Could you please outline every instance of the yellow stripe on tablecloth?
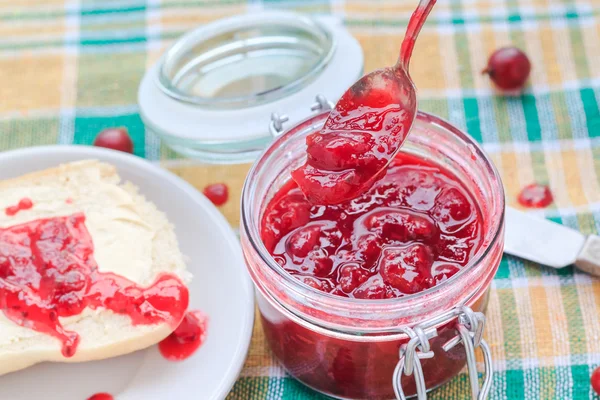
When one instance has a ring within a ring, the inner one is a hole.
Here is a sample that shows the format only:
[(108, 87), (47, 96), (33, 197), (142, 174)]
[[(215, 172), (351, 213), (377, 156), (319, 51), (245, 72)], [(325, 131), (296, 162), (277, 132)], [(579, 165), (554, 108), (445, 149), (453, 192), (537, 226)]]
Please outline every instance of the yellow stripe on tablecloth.
[(244, 14), (247, 10), (247, 6), (245, 5), (217, 5), (210, 7), (193, 8), (179, 7), (162, 10), (158, 17), (149, 19), (150, 26), (155, 23), (160, 23), (162, 27), (171, 28), (192, 29), (199, 25), (208, 23), (222, 18), (229, 17), (235, 14)]
[[(532, 301), (531, 294), (527, 285), (519, 286), (513, 288), (517, 310), (517, 315), (518, 319), (521, 345), (521, 356), (522, 360), (532, 360), (536, 358), (538, 353), (536, 334), (537, 333), (533, 315), (534, 316), (532, 304), (536, 300)], [(528, 361), (523, 361), (524, 373), (528, 373), (531, 374), (531, 365), (528, 365)], [(520, 278), (524, 280), (529, 278)]]
[(71, 109), (76, 106), (77, 98), (78, 68), (78, 57), (73, 54), (65, 54), (63, 57), (62, 87), (61, 94), (61, 109)]
[[(407, 19), (414, 10), (416, 3), (404, 1), (391, 0), (374, 2), (373, 0), (346, 0), (344, 9), (347, 15), (353, 18), (371, 19), (382, 19), (401, 16)], [(463, 0), (461, 3), (466, 10), (486, 16), (494, 16), (499, 9), (505, 10), (504, 3), (499, 2), (494, 0), (488, 1)], [(453, 6), (452, 2), (438, 2), (433, 12), (434, 18), (436, 13), (449, 12)], [(547, 3), (545, 0), (529, 0), (527, 5), (530, 9), (541, 8), (545, 8)]]
[[(576, 176), (576, 171), (567, 170), (563, 162), (563, 156), (561, 151), (553, 150), (544, 151), (545, 166), (550, 186), (553, 190), (554, 202), (557, 207), (569, 207), (573, 205), (573, 197), (576, 192), (575, 186), (577, 186), (579, 180)], [(576, 178), (573, 180), (570, 178)]]
[(541, 23), (539, 30), (539, 41), (543, 57), (542, 62), (540, 63), (536, 63), (532, 69), (532, 80), (536, 83), (535, 77), (539, 68), (545, 70), (546, 84), (553, 86), (561, 85), (562, 81), (561, 69), (558, 64), (554, 38), (554, 29), (547, 23)]
[[(593, 316), (597, 324), (598, 322), (598, 312), (600, 309), (600, 280), (594, 279), (591, 284), (591, 288), (589, 290), (591, 296), (593, 296), (594, 308), (596, 312)], [(588, 337), (592, 340), (588, 340), (588, 345), (593, 346), (592, 348), (596, 349), (594, 352), (596, 354), (600, 353), (600, 349), (597, 349), (600, 345), (600, 332), (596, 331), (597, 327), (593, 325), (588, 333)]]
[(440, 57), (444, 64), (437, 74), (444, 77), (444, 88), (450, 90), (457, 91), (461, 89), (459, 68), (451, 67), (459, 65), (456, 48), (456, 43), (453, 35), (443, 32), (443, 28), (438, 28)]
[[(582, 35), (583, 42), (583, 46), (585, 50), (585, 55), (587, 62), (590, 78), (600, 78), (600, 68), (597, 67), (600, 65), (600, 42), (598, 39), (600, 36), (600, 24), (598, 24), (598, 17), (595, 17), (593, 24), (588, 22), (583, 22), (579, 24), (579, 29)], [(598, 9), (598, 3), (596, 3), (596, 9)]]
[(18, 40), (24, 37), (29, 39), (34, 38), (33, 40), (44, 40), (49, 36), (56, 37), (62, 35), (64, 35), (67, 30), (63, 19), (56, 20), (51, 20), (41, 23), (38, 21), (25, 21), (21, 20), (7, 21), (0, 23), (0, 38), (3, 40)]
[(29, 11), (35, 7), (35, 10), (38, 11), (42, 9), (55, 9), (59, 10), (63, 8), (65, 0), (0, 0), (0, 11), (9, 10), (12, 12), (25, 11)]
[[(365, 52), (364, 71), (367, 72), (394, 64), (397, 60), (398, 55), (398, 51), (403, 37), (383, 31), (369, 31), (367, 32), (363, 29), (351, 29), (353, 35), (358, 41)], [(378, 49), (378, 52), (369, 51), (369, 49)], [(414, 73), (412, 69), (410, 73)]]
[(577, 69), (573, 59), (571, 42), (569, 28), (565, 23), (559, 26), (551, 26), (551, 30), (556, 56), (556, 64), (560, 72), (560, 78), (559, 83), (572, 82), (577, 79)]
[(486, 322), (485, 337), (490, 347), (494, 364), (502, 366), (500, 369), (505, 370), (506, 356), (504, 345), (504, 331), (500, 309), (500, 303), (497, 291), (491, 289), (488, 307), (486, 315)]
[(478, 31), (469, 31), (467, 35), (469, 40), (471, 68), (473, 72), (473, 77), (474, 87), (477, 89), (487, 89), (492, 88), (489, 76), (480, 72), (487, 66), (488, 58), (496, 49), (494, 29), (489, 25), (480, 25)]
[(446, 86), (443, 75), (438, 72), (447, 67), (446, 63), (442, 61), (442, 53), (440, 43), (440, 38), (438, 33), (431, 30), (421, 32), (412, 55), (410, 73), (417, 87), (424, 90), (444, 90)]
[(535, 336), (537, 351), (537, 357), (539, 358), (541, 367), (547, 366), (550, 367), (554, 365), (554, 361), (552, 358), (554, 354), (552, 330), (551, 329), (552, 322), (549, 316), (549, 307), (546, 290), (540, 277), (530, 278), (530, 281), (536, 281), (536, 285), (531, 285), (528, 289), (531, 298), (536, 300), (532, 302), (532, 317), (535, 328)]
[(516, 160), (515, 171), (517, 175), (517, 180), (511, 183), (515, 184), (514, 191), (514, 195), (511, 199), (511, 201), (515, 201), (519, 193), (523, 187), (536, 181), (535, 180), (534, 162), (530, 152), (520, 151), (516, 151), (515, 156)]
[(568, 326), (563, 302), (561, 288), (558, 284), (559, 276), (544, 276), (544, 288), (546, 292), (546, 297), (548, 301), (548, 315), (550, 323), (550, 331), (552, 335), (552, 355), (555, 357), (564, 357), (570, 355), (570, 348)]
[(532, 161), (529, 153), (525, 152), (509, 151), (502, 151), (500, 155), (502, 170), (500, 171), (505, 190), (505, 194), (509, 204), (514, 204), (522, 187), (527, 184), (533, 181)]
[(394, 14), (412, 14), (415, 8), (415, 4), (410, 2), (388, 1), (373, 2), (372, 0), (366, 1), (359, 1), (347, 0), (345, 3), (345, 8), (344, 10), (346, 14), (359, 14), (355, 16), (365, 18), (370, 16), (384, 17), (394, 16)]
[(580, 172), (581, 187), (585, 197), (585, 202), (588, 203), (597, 202), (600, 198), (600, 176), (598, 176), (594, 163), (594, 156), (590, 148), (585, 148), (577, 150), (575, 160), (576, 164), (575, 168)]
[[(589, 149), (580, 150), (568, 149), (560, 152), (561, 155), (565, 181), (565, 188), (570, 200), (570, 205), (577, 207), (586, 205), (595, 199), (600, 199), (600, 190), (598, 186), (598, 181), (593, 166), (593, 160), (591, 160), (591, 153)], [(590, 170), (585, 170), (586, 165)]]
[(29, 110), (45, 109), (50, 108), (58, 109), (61, 104), (61, 94), (63, 79), (63, 71), (65, 59), (63, 55), (47, 54), (22, 52), (10, 58), (0, 58), (0, 82), (4, 82), (0, 87), (0, 113), (17, 112), (25, 113)]
[(598, 306), (596, 302), (596, 294), (600, 292), (600, 286), (596, 280), (590, 280), (590, 283), (583, 283), (577, 284), (577, 292), (581, 308), (586, 311), (581, 313), (586, 337), (585, 343), (587, 344), (586, 353), (599, 354), (600, 352), (600, 329), (600, 321), (598, 317), (600, 308)]

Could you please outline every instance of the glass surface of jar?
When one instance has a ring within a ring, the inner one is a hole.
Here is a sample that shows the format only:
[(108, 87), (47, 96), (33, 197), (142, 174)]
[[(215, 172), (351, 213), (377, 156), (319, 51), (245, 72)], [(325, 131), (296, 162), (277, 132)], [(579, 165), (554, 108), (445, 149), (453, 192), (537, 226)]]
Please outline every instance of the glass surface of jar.
[[(422, 292), (394, 299), (368, 300), (336, 296), (313, 288), (290, 275), (271, 256), (260, 238), (260, 225), (265, 208), (273, 196), (290, 178), (290, 172), (305, 160), (305, 137), (323, 126), (329, 112), (323, 112), (300, 123), (276, 139), (255, 163), (247, 178), (242, 196), (242, 218), (240, 234), (246, 263), (256, 288), (261, 318), (267, 340), (276, 358), (291, 375), (315, 390), (333, 397), (347, 399), (389, 399), (394, 397), (393, 377), (398, 365), (401, 351), (409, 341), (412, 328), (437, 320), (442, 315), (465, 306), (476, 312), (485, 312), (490, 284), (501, 260), (503, 250), (504, 196), (501, 180), (492, 163), (473, 139), (448, 123), (430, 114), (419, 113), (411, 132), (401, 150), (440, 165), (457, 177), (479, 205), (482, 217), (482, 244), (466, 266), (448, 280)], [(433, 357), (421, 360), (425, 386), (429, 390), (443, 384), (459, 373), (468, 358), (462, 343), (444, 351), (443, 346), (458, 336), (456, 317), (435, 325), (436, 336), (428, 338)], [(409, 396), (416, 393), (414, 376), (402, 376), (402, 390)]]

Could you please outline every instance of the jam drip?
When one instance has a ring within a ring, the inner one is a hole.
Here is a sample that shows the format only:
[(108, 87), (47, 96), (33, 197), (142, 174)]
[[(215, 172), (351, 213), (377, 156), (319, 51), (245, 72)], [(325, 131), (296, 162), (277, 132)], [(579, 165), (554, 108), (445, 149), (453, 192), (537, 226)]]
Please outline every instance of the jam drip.
[(293, 181), (288, 182), (275, 196), (267, 207), (262, 220), (261, 233), (263, 241), (275, 260), (291, 274), (308, 285), (323, 291), (346, 297), (378, 299), (399, 297), (423, 291), (451, 277), (467, 264), (472, 255), (480, 247), (482, 230), (480, 212), (472, 198), (455, 176), (433, 163), (401, 152), (387, 170), (387, 174), (366, 193), (353, 200), (334, 205), (313, 205), (306, 199)]
[(17, 214), (19, 212), (23, 210), (27, 210), (32, 208), (33, 206), (33, 202), (28, 198), (22, 198), (17, 205), (7, 207), (5, 210), (5, 214), (8, 216), (13, 216)]
[(119, 275), (100, 272), (93, 256), (94, 249), (92, 239), (85, 225), (85, 217), (82, 213), (70, 216), (41, 219), (10, 227), (0, 229), (0, 308), (6, 317), (21, 326), (56, 337), (62, 342), (62, 355), (69, 358), (75, 354), (79, 340), (79, 334), (64, 329), (58, 317), (78, 316), (87, 306), (92, 309), (103, 308), (130, 317), (133, 325), (145, 325), (166, 322), (175, 328), (182, 319), (188, 304), (188, 289), (175, 275), (162, 274), (148, 287), (142, 287)]
[(208, 325), (208, 317), (200, 311), (188, 311), (185, 315), (181, 323), (173, 333), (159, 343), (159, 350), (164, 357), (171, 361), (179, 361), (189, 358), (202, 344), (206, 337), (206, 332)]

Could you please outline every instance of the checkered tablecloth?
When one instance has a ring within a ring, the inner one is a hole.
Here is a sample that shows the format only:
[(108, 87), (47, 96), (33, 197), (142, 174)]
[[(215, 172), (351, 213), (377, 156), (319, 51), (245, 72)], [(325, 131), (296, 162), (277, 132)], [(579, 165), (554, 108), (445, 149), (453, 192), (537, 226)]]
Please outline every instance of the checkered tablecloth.
[[(440, 0), (418, 41), (410, 70), (420, 90), (420, 107), (459, 125), (484, 145), (502, 174), (509, 203), (514, 204), (519, 189), (530, 182), (548, 183), (556, 196), (554, 205), (539, 213), (589, 234), (600, 230), (600, 0)], [(144, 72), (174, 39), (191, 28), (228, 15), (272, 7), (339, 15), (363, 47), (367, 71), (394, 62), (403, 31), (417, 0), (245, 1), (231, 0), (0, 0), (0, 150), (54, 143), (89, 144), (102, 127), (126, 126), (134, 138), (136, 155), (158, 161), (199, 188), (215, 180), (229, 183), (232, 200), (221, 209), (234, 226), (238, 224), (238, 197), (248, 166), (206, 166), (180, 161), (154, 137), (145, 133), (136, 105), (137, 87)], [(557, 271), (505, 256), (494, 282), (488, 313), (486, 336), (493, 352), (495, 375), (491, 399), (586, 399), (594, 397), (589, 384), (590, 373), (600, 362), (600, 281), (569, 268)], [(269, 353), (261, 328), (257, 323), (245, 368), (228, 399), (322, 399), (286, 375)], [(533, 63), (532, 83), (522, 96), (503, 97), (479, 74), (492, 50), (510, 43), (526, 50)], [(437, 399), (467, 399), (468, 382), (464, 373), (431, 396)]]

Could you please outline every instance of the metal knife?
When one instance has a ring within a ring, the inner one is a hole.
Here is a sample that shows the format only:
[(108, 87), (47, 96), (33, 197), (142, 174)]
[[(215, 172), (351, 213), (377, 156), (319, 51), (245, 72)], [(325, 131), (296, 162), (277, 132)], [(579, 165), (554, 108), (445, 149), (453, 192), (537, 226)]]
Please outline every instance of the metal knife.
[(559, 224), (507, 207), (505, 215), (505, 245), (504, 252), (534, 262), (558, 269), (574, 264), (578, 268), (592, 275), (600, 276), (600, 236), (594, 235), (586, 236), (577, 231)]

